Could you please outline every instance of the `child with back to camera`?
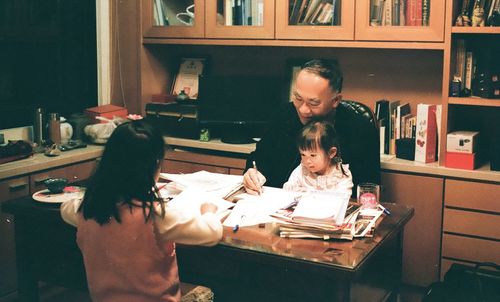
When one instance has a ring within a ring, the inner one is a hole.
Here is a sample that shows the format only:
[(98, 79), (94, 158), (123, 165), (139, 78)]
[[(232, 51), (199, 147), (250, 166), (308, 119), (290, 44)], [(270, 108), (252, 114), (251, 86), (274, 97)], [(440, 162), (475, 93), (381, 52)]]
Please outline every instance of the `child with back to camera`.
[(175, 243), (205, 245), (214, 245), (222, 238), (222, 225), (214, 213), (218, 207), (209, 203), (201, 205), (199, 214), (186, 213), (168, 207), (159, 194), (155, 184), (158, 179), (164, 154), (164, 142), (160, 132), (141, 120), (124, 123), (116, 128), (107, 142), (101, 161), (88, 187), (82, 202), (74, 200), (63, 203), (61, 207), (61, 215), (66, 222), (77, 227), (77, 243), (82, 252), (90, 294), (93, 301), (179, 301), (181, 296), (176, 254)]
[(285, 190), (296, 191), (315, 191), (319, 190), (351, 195), (353, 185), (351, 173), (347, 164), (342, 164), (341, 155), (339, 147), (339, 139), (333, 125), (326, 121), (313, 120), (304, 126), (297, 138), (297, 145), (301, 158), (301, 164), (294, 169), (289, 178), (283, 187)]

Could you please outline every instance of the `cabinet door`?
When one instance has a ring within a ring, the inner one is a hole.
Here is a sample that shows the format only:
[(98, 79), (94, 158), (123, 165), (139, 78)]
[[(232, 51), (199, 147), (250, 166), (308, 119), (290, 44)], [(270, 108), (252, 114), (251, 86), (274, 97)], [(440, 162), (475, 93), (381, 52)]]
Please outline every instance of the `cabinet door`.
[(355, 40), (382, 41), (427, 41), (442, 42), (444, 38), (445, 1), (417, 0), (395, 0), (391, 1), (379, 0), (356, 0), (356, 23)]
[[(16, 280), (15, 242), (14, 239), (14, 223), (13, 216), (0, 211), (0, 292), (0, 297), (10, 292), (12, 292), (17, 289)], [(24, 176), (0, 181), (0, 204), (5, 201), (29, 195), (29, 180), (28, 176)]]
[(97, 164), (97, 160), (92, 160), (90, 161), (84, 162), (73, 165), (68, 166), (45, 171), (33, 174), (30, 177), (30, 193), (32, 194), (38, 191), (42, 190), (46, 188), (43, 182), (49, 178), (64, 178), (68, 179), (68, 182), (71, 183), (82, 181), (88, 179), (92, 174)]
[(176, 37), (187, 38), (203, 38), (204, 34), (205, 0), (142, 0), (142, 15), (143, 37), (164, 38)]
[(346, 0), (330, 0), (326, 1), (316, 0), (284, 0), (276, 2), (276, 37), (279, 39), (321, 40), (354, 40), (354, 1)]
[(439, 280), (440, 249), (441, 227), (442, 216), (443, 178), (411, 175), (389, 172), (381, 172), (382, 184), (381, 200), (387, 202), (393, 202), (414, 207), (415, 211), (415, 215), (406, 226), (404, 231), (403, 252), (403, 270), (402, 281), (407, 284), (422, 286), (427, 286), (431, 283)]
[(274, 39), (274, 24), (275, 4), (275, 0), (219, 0), (217, 1), (207, 1), (206, 12), (206, 38), (262, 39)]

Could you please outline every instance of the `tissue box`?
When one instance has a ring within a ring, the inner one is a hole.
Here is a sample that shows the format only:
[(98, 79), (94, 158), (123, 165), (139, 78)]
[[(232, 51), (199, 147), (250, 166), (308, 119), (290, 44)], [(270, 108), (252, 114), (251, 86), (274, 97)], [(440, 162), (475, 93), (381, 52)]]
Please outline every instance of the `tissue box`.
[(447, 147), (446, 151), (449, 152), (464, 153), (471, 154), (477, 152), (477, 147), (479, 135), (479, 132), (471, 131), (457, 131), (447, 134)]
[(478, 162), (478, 158), (476, 153), (468, 154), (468, 153), (446, 152), (446, 155), (445, 166), (449, 168), (465, 169), (470, 170), (474, 170), (477, 166)]
[(110, 119), (113, 119), (114, 116), (119, 117), (126, 118), (128, 114), (128, 110), (126, 108), (114, 105), (109, 104), (107, 105), (103, 105), (86, 109), (85, 111), (86, 115), (90, 117), (91, 121), (91, 123), (98, 123), (103, 122), (95, 118), (99, 116)]

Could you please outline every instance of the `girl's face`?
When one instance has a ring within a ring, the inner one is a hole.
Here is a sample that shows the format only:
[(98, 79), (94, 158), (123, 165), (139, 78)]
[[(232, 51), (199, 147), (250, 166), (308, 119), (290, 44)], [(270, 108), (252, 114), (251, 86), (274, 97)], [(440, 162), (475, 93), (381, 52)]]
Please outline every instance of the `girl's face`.
[(331, 159), (335, 156), (336, 152), (336, 148), (331, 148), (328, 153), (323, 150), (319, 148), (311, 150), (300, 150), (301, 160), (302, 165), (306, 168), (311, 172), (319, 175), (323, 175), (327, 172), (329, 167), (330, 167)]

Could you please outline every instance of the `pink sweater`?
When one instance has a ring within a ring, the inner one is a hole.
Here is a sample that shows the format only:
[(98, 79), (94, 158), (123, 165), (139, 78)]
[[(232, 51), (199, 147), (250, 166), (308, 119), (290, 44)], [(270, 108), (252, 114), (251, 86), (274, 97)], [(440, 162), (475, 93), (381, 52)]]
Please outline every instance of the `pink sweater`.
[(122, 224), (117, 223), (114, 219), (109, 223), (101, 226), (93, 220), (80, 219), (78, 226), (77, 241), (84, 257), (89, 289), (92, 296), (92, 301), (118, 301), (122, 302), (127, 301), (141, 302), (152, 301), (180, 301), (179, 279), (175, 249), (175, 243), (169, 241), (160, 246), (157, 241), (153, 222), (144, 223), (144, 217), (141, 208), (135, 208), (132, 212), (123, 207), (120, 213)]
[(61, 204), (61, 215), (66, 222), (77, 227), (77, 242), (83, 255), (89, 289), (94, 302), (104, 301), (109, 302), (119, 301), (123, 302), (132, 301), (136, 302), (159, 301), (180, 301), (179, 279), (175, 248), (175, 242), (186, 244), (214, 245), (222, 238), (222, 226), (215, 214), (207, 213), (201, 215), (193, 213), (187, 213), (167, 207), (165, 218), (155, 215), (153, 219), (145, 223), (142, 208), (134, 208), (131, 212), (127, 206), (123, 206), (120, 211), (121, 225), (112, 219), (110, 223), (101, 226), (91, 219), (85, 220), (77, 210), (82, 200), (71, 200)]

